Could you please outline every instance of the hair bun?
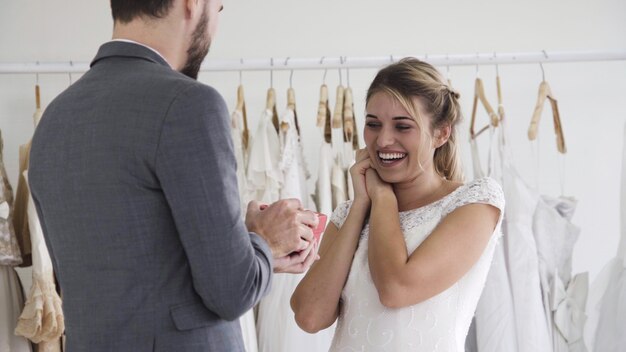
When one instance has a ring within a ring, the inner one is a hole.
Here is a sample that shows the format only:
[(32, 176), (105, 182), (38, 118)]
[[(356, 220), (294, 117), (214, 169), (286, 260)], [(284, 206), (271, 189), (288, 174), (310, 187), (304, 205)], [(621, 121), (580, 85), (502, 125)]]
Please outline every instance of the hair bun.
[(451, 87), (447, 85), (445, 86), (447, 91), (450, 96), (455, 98), (456, 99), (460, 99), (460, 93)]

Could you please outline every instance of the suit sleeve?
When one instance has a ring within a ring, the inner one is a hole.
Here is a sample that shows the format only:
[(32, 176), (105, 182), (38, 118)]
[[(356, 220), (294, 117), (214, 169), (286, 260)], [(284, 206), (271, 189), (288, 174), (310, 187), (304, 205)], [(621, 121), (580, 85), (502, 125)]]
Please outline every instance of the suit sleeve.
[(186, 89), (175, 98), (164, 119), (159, 143), (156, 154), (155, 169), (163, 191), (169, 205), (183, 246), (190, 264), (194, 287), (206, 307), (226, 320), (234, 320), (256, 304), (269, 290), (272, 272), (272, 258), (271, 251), (266, 242), (256, 234), (248, 232), (242, 219), (239, 194), (237, 187), (236, 166), (226, 106), (220, 95), (210, 87), (198, 84)]

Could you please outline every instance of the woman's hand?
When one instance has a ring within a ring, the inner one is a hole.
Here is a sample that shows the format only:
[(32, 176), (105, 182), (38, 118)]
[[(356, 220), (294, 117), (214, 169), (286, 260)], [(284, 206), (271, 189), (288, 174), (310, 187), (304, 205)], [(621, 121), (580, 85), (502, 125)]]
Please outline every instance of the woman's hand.
[(354, 203), (361, 203), (369, 206), (371, 202), (366, 187), (365, 176), (367, 170), (373, 170), (372, 167), (370, 158), (368, 153), (366, 149), (361, 149), (356, 152), (355, 157), (356, 161), (354, 165), (350, 168), (350, 173), (352, 180), (354, 191)]
[(367, 193), (370, 199), (374, 202), (382, 196), (391, 196), (395, 197), (392, 186), (388, 183), (383, 181), (379, 176), (376, 170), (372, 168), (367, 169), (365, 174), (366, 188)]

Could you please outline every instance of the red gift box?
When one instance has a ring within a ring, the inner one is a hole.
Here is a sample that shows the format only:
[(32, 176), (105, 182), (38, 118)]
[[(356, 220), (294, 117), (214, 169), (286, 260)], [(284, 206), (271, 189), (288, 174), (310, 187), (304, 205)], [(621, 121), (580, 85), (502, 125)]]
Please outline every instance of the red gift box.
[(316, 240), (319, 243), (321, 236), (325, 229), (327, 221), (327, 216), (324, 214), (316, 212), (316, 214), (318, 218), (318, 225), (313, 230), (313, 234)]

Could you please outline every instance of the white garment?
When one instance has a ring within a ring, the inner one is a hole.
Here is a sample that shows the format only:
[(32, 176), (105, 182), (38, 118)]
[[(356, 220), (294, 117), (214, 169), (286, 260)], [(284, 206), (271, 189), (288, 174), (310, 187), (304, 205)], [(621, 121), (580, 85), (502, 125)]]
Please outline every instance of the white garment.
[[(307, 333), (299, 328), (295, 321), (293, 312), (290, 306), (291, 295), (305, 274), (279, 274), (274, 276), (271, 289), (267, 296), (263, 298), (259, 305), (258, 311), (259, 351), (264, 352), (310, 352), (327, 351), (331, 342), (333, 329), (329, 328), (314, 334)], [(288, 129), (280, 132), (281, 150), (281, 160), (279, 164), (283, 175), (284, 183), (280, 193), (282, 198), (297, 198), (301, 200), (305, 208), (308, 196), (306, 189), (306, 173), (301, 145), (295, 124), (293, 111), (289, 110), (281, 117), (281, 122), (287, 123)]]
[(626, 348), (626, 334), (624, 333), (626, 324), (626, 124), (624, 134), (624, 146), (622, 160), (621, 193), (621, 236), (616, 257), (609, 261), (599, 274), (591, 289), (588, 305), (588, 309), (590, 320), (585, 333), (595, 352), (623, 352)]
[(572, 257), (574, 245), (579, 236), (580, 229), (569, 221), (574, 213), (576, 203), (574, 199), (563, 197), (555, 198), (541, 195), (534, 215), (533, 232), (537, 246), (543, 303), (546, 311), (546, 319), (550, 328), (554, 352), (561, 352), (574, 351), (587, 352), (582, 337), (586, 316), (584, 312), (587, 297), (588, 281), (585, 274), (578, 275), (576, 279), (570, 282), (572, 266)]
[(232, 113), (231, 120), (231, 134), (233, 142), (235, 156), (237, 164), (237, 178), (242, 212), (242, 216), (245, 218), (248, 202), (253, 199), (248, 183), (246, 172), (248, 164), (248, 150), (244, 149), (242, 136), (243, 130), (243, 116), (241, 111), (236, 110)]
[(310, 175), (305, 165), (303, 150), (295, 123), (295, 115), (293, 110), (289, 109), (281, 118), (281, 127), (284, 123), (287, 127), (286, 131), (280, 130), (281, 158), (279, 163), (279, 167), (283, 175), (283, 183), (280, 193), (280, 199), (295, 198), (300, 200), (304, 209), (309, 209), (308, 199), (307, 180)]
[(347, 190), (347, 186), (346, 173), (342, 165), (343, 161), (341, 154), (337, 154), (334, 160), (331, 171), (331, 180), (332, 202), (333, 209), (335, 209), (341, 204), (348, 200)]
[(345, 176), (347, 181), (347, 200), (354, 200), (354, 189), (353, 185), (352, 178), (349, 171), (352, 166), (353, 166), (355, 162), (355, 158), (356, 150), (353, 149), (353, 143), (354, 142), (350, 141), (344, 144), (344, 152), (343, 156), (345, 172)]
[[(248, 187), (246, 175), (247, 159), (247, 151), (244, 150), (242, 137), (243, 129), (243, 115), (241, 111), (235, 110), (231, 117), (231, 133), (237, 165), (237, 176), (240, 200), (242, 211), (242, 217), (245, 218), (248, 203), (251, 199), (250, 191)], [(239, 320), (241, 326), (244, 345), (246, 352), (257, 352), (258, 350), (254, 310), (250, 308)]]
[(322, 213), (327, 215), (333, 213), (332, 196), (331, 175), (334, 162), (332, 145), (323, 141), (320, 148), (318, 168), (318, 175), (316, 183), (316, 198), (317, 210)]
[(257, 128), (256, 132), (250, 144), (247, 174), (247, 181), (250, 189), (253, 193), (253, 198), (258, 201), (266, 204), (270, 204), (278, 200), (280, 196), (280, 190), (283, 180), (282, 174), (278, 166), (280, 158), (280, 144), (278, 135), (272, 122), (272, 111), (266, 109), (261, 116)]
[(16, 272), (12, 267), (0, 265), (0, 352), (32, 352), (31, 346), (27, 339), (23, 337), (15, 335), (13, 331), (24, 304), (22, 290)]
[[(466, 347), (466, 352), (494, 352), (507, 351), (514, 352), (517, 348), (517, 342), (515, 322), (515, 318), (511, 288), (504, 251), (504, 243), (507, 239), (506, 227), (507, 215), (510, 211), (507, 204), (507, 210), (504, 215), (502, 226), (503, 240), (497, 243), (494, 251), (494, 255), (482, 294), (477, 305), (473, 324), (468, 335)], [(476, 139), (470, 139), (474, 172), (474, 179), (481, 179), (484, 175), (480, 160)], [(489, 160), (491, 164), (494, 148), (499, 148), (491, 143), (489, 153)], [(490, 165), (488, 173), (495, 169)], [(493, 141), (493, 128), (490, 132)]]
[[(368, 262), (368, 248), (369, 224), (364, 225), (346, 284), (341, 295), (342, 303), (335, 335), (331, 351), (387, 351), (391, 352), (426, 351), (462, 351), (468, 329), (484, 284), (494, 251), (500, 235), (501, 215), (495, 230), (481, 256), (471, 269), (457, 282), (441, 293), (425, 301), (412, 306), (396, 309), (385, 308), (381, 303), (376, 289), (372, 280)], [(502, 214), (504, 207), (504, 198), (501, 188), (493, 179), (483, 178), (464, 185), (438, 201), (417, 209), (400, 212), (399, 217), (409, 253), (413, 252), (432, 231), (443, 218), (458, 207), (473, 203), (481, 203), (490, 204), (500, 209)], [(339, 229), (347, 216), (351, 204), (349, 200), (334, 211), (331, 220)]]
[(533, 217), (540, 197), (526, 185), (512, 165), (505, 161), (503, 167), (503, 188), (507, 202), (506, 225), (505, 255), (507, 260), (509, 276), (512, 289), (515, 316), (518, 347), (519, 352), (552, 351), (552, 343), (541, 291), (537, 247), (533, 233)]

